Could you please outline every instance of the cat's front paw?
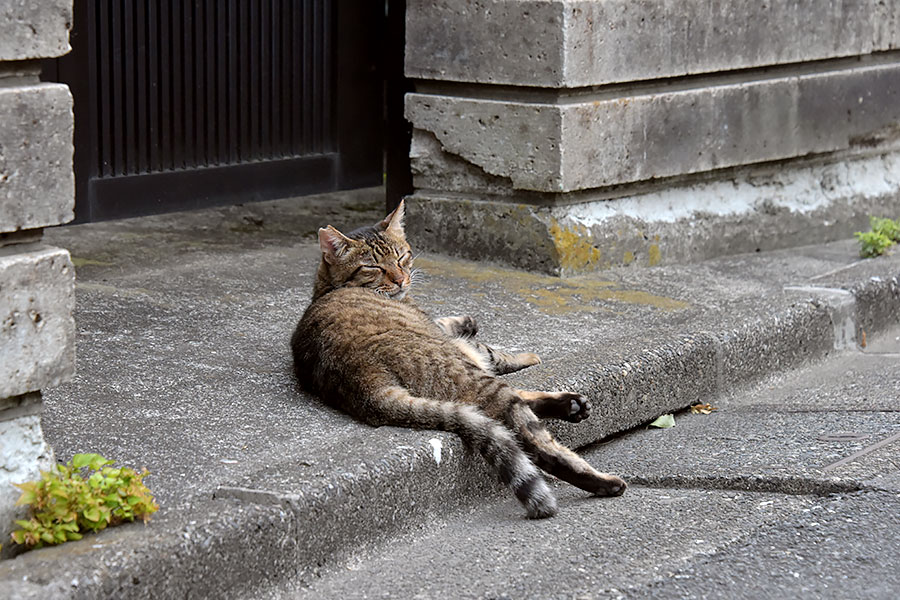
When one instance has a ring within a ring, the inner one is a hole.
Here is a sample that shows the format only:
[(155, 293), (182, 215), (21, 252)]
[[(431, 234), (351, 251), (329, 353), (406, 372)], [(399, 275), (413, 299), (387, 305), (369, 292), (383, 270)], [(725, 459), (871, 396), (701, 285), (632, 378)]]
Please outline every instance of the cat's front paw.
[(458, 319), (457, 326), (457, 335), (460, 337), (475, 337), (478, 331), (478, 327), (477, 322), (474, 317), (467, 315), (456, 318)]
[(623, 494), (627, 487), (626, 482), (617, 476), (606, 474), (601, 474), (601, 478), (598, 482), (596, 488), (593, 492), (594, 495), (604, 497), (619, 496)]
[(564, 402), (568, 402), (568, 414), (563, 418), (570, 422), (577, 423), (587, 419), (590, 415), (592, 406), (588, 400), (580, 394), (569, 392), (563, 392), (561, 398)]
[(435, 321), (442, 330), (448, 335), (452, 337), (471, 338), (477, 334), (478, 328), (476, 320), (472, 317), (468, 315), (462, 316), (455, 316), (439, 318)]

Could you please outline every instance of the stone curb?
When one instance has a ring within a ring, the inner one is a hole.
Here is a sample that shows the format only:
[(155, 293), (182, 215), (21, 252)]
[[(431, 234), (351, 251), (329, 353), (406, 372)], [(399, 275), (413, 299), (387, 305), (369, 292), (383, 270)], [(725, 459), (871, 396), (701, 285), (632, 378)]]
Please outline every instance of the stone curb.
[[(407, 444), (381, 457), (343, 469), (336, 469), (330, 478), (288, 494), (258, 489), (220, 487), (209, 497), (196, 499), (188, 514), (175, 515), (153, 522), (146, 528), (139, 524), (127, 525), (104, 532), (103, 538), (94, 538), (91, 553), (70, 544), (21, 555), (17, 560), (0, 563), (0, 587), (19, 599), (204, 597), (233, 598), (269, 582), (310, 580), (332, 563), (363, 547), (372, 545), (478, 498), (501, 493), (487, 471), (453, 435), (436, 432), (401, 432)], [(439, 440), (441, 463), (437, 463), (433, 440)]]
[[(384, 429), (403, 443), (362, 464), (348, 464), (333, 470), (329, 479), (303, 483), (289, 493), (253, 488), (221, 487), (207, 497), (195, 498), (189, 514), (171, 514), (146, 527), (131, 525), (112, 530), (93, 540), (94, 551), (86, 552), (84, 542), (28, 554), (0, 564), (0, 586), (17, 598), (146, 598), (183, 596), (238, 597), (262, 586), (308, 581), (356, 551), (373, 546), (489, 495), (503, 494), (484, 466), (451, 434)], [(589, 349), (510, 379), (519, 386), (571, 388), (589, 396), (596, 408), (592, 419), (577, 427), (565, 424), (553, 427), (562, 441), (580, 447), (647, 422), (660, 414), (686, 408), (691, 403), (822, 357), (845, 344), (848, 325), (860, 340), (863, 330), (869, 336), (900, 321), (900, 274), (890, 277), (872, 277), (866, 281), (804, 288), (792, 293), (809, 294), (781, 314), (770, 314), (735, 329), (684, 336), (615, 365), (594, 366)], [(512, 499), (509, 510), (521, 511)]]

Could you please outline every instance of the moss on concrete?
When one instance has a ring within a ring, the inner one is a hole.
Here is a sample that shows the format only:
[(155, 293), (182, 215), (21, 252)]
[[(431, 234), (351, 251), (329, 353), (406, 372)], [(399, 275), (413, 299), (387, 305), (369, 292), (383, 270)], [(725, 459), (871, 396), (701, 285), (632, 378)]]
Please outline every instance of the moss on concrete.
[(506, 292), (513, 294), (549, 315), (562, 315), (577, 312), (618, 312), (616, 306), (637, 305), (648, 306), (664, 311), (684, 310), (692, 306), (688, 302), (653, 294), (643, 290), (621, 289), (618, 282), (587, 276), (579, 276), (562, 279), (557, 277), (441, 257), (417, 258), (417, 265), (427, 271), (438, 272), (468, 281), (473, 289), (489, 284), (501, 286)]
[(659, 264), (662, 257), (660, 247), (658, 244), (651, 244), (648, 249), (648, 266), (655, 266)]
[(92, 259), (80, 257), (72, 257), (71, 260), (73, 264), (76, 268), (80, 268), (86, 266), (111, 266), (114, 264), (111, 262), (103, 261)]
[(559, 266), (563, 272), (575, 272), (584, 271), (599, 267), (602, 256), (600, 249), (595, 246), (587, 228), (580, 224), (564, 225), (560, 224), (555, 218), (551, 217), (548, 229), (559, 257)]

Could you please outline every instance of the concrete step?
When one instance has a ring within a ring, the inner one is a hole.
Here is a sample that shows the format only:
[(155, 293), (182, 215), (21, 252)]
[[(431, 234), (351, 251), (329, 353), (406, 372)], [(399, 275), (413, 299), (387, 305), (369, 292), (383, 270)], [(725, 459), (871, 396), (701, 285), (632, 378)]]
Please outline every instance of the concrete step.
[(626, 436), (596, 448), (592, 455), (600, 464), (633, 482), (656, 486), (682, 486), (776, 491), (791, 494), (821, 494), (868, 490), (900, 492), (900, 404), (900, 330), (895, 329), (881, 338), (882, 347), (891, 347), (891, 352), (844, 352), (799, 371), (773, 375), (749, 391), (737, 390), (717, 400), (716, 410), (708, 415), (686, 411), (676, 416), (676, 427), (638, 436)]
[(362, 547), (346, 560), (346, 567), (256, 590), (255, 598), (541, 598), (696, 598), (895, 597), (898, 583), (897, 556), (900, 509), (900, 368), (900, 328), (880, 338), (878, 353), (847, 351), (720, 397), (711, 414), (681, 412), (670, 430), (641, 427), (583, 451), (592, 465), (624, 475), (632, 484), (623, 497), (598, 499), (556, 481), (560, 510), (556, 519), (528, 523), (517, 516), (513, 498), (487, 499), (471, 509), (456, 511), (377, 548)]
[[(146, 465), (153, 474), (147, 481), (163, 507), (148, 526), (129, 525), (56, 548), (40, 550), (0, 564), (0, 583), (22, 597), (76, 597), (233, 596), (267, 582), (304, 580), (343, 562), (349, 553), (416, 529), (436, 516), (492, 498), (507, 498), (480, 461), (449, 434), (363, 426), (295, 390), (286, 342), (307, 301), (318, 253), (310, 235), (321, 222), (316, 198), (64, 228), (50, 233), (51, 243), (71, 249), (78, 272), (79, 373), (73, 382), (48, 393), (43, 428), (61, 458), (93, 450), (132, 466)], [(587, 277), (560, 279), (428, 255), (417, 261), (430, 275), (416, 296), (433, 315), (472, 314), (482, 323), (479, 337), (499, 347), (541, 352), (546, 363), (510, 378), (522, 387), (577, 390), (596, 405), (593, 417), (579, 426), (553, 425), (560, 438), (576, 447), (589, 444), (699, 401), (713, 401), (736, 388), (832, 354), (897, 322), (900, 314), (900, 256), (859, 262), (851, 241), (781, 252), (732, 257), (684, 267), (610, 271)], [(327, 219), (341, 228), (379, 219), (378, 195), (359, 193), (336, 205)], [(522, 518), (518, 507), (509, 504), (510, 518)]]

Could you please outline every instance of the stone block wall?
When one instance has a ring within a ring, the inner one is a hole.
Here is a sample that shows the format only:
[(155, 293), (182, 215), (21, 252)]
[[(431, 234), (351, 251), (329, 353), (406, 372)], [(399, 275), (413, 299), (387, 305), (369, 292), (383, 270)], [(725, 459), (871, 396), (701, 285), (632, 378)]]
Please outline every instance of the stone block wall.
[(900, 145), (900, 4), (881, 0), (835, 3), (801, 0), (710, 2), (698, 0), (475, 0), (471, 2), (411, 0), (407, 3), (406, 75), (414, 79), (416, 90), (406, 98), (406, 115), (414, 127), (411, 157), (416, 191), (409, 204), (410, 225), (418, 245), (563, 275), (610, 266), (689, 261), (725, 253), (771, 249), (846, 237), (866, 225), (868, 213), (900, 215), (900, 179), (897, 168)]
[(0, 3), (0, 543), (4, 544), (0, 557), (10, 557), (15, 549), (9, 539), (14, 519), (24, 515), (24, 509), (14, 506), (20, 491), (11, 484), (34, 479), (53, 464), (53, 454), (43, 438), (40, 421), (42, 405), (41, 390), (66, 381), (74, 374), (75, 327), (72, 315), (74, 307), (74, 269), (67, 251), (41, 244), (42, 228), (71, 221), (74, 207), (73, 140), (73, 105), (67, 86), (39, 82), (40, 59), (59, 56), (69, 51), (68, 37), (72, 18), (71, 0), (39, 2), (12, 0)]

